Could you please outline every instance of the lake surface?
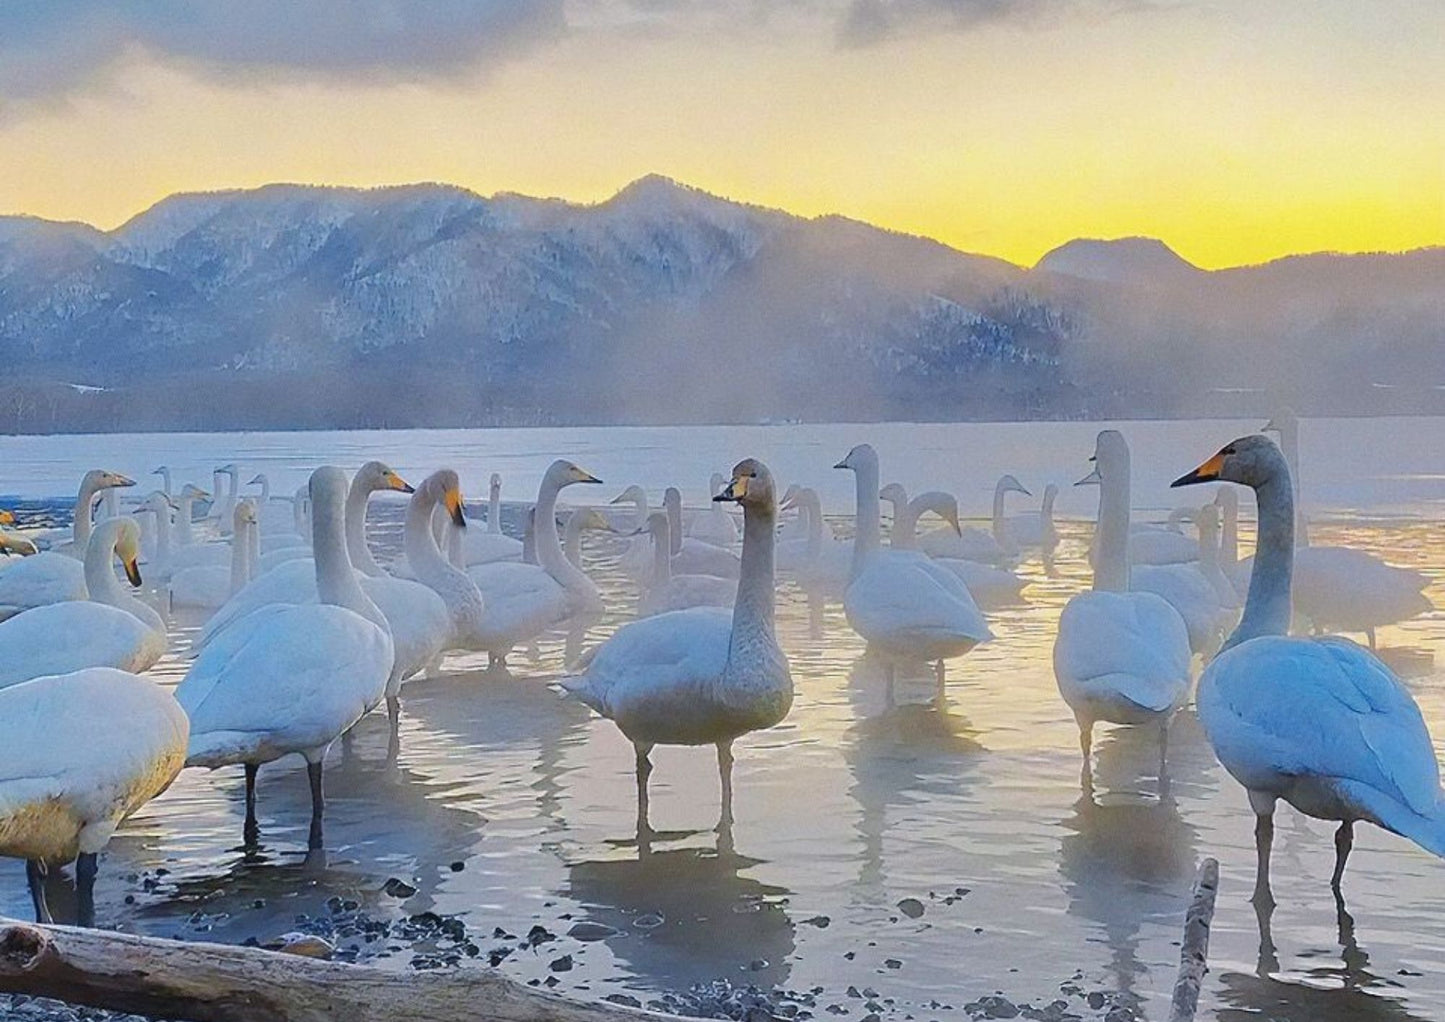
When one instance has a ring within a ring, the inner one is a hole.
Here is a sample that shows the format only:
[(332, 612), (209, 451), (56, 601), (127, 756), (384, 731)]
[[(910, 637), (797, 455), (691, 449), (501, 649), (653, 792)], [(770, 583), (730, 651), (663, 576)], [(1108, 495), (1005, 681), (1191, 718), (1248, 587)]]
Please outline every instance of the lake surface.
[[(457, 914), (482, 934), (596, 921), (617, 931), (600, 942), (561, 941), (508, 957), (498, 968), (523, 980), (558, 978), (557, 991), (586, 999), (624, 991), (640, 997), (714, 978), (823, 991), (816, 1012), (861, 1020), (870, 1012), (846, 987), (875, 989), (886, 1019), (967, 1019), (963, 1004), (996, 991), (1019, 1003), (1048, 1004), (1064, 985), (1135, 996), (1147, 1018), (1166, 1017), (1185, 905), (1198, 858), (1217, 856), (1222, 874), (1203, 1017), (1348, 1020), (1445, 1018), (1445, 866), (1401, 839), (1361, 826), (1345, 885), (1351, 919), (1338, 919), (1329, 888), (1333, 828), (1281, 808), (1277, 820), (1271, 941), (1264, 942), (1252, 907), (1253, 821), (1242, 790), (1217, 764), (1190, 710), (1172, 731), (1169, 793), (1160, 797), (1152, 737), (1102, 727), (1096, 734), (1095, 797), (1081, 796), (1076, 724), (1055, 690), (1050, 653), (1061, 606), (1087, 584), (1084, 521), (1068, 521), (1058, 579), (1025, 561), (1025, 604), (990, 617), (998, 639), (949, 665), (948, 705), (933, 705), (931, 678), (918, 669), (900, 687), (901, 706), (885, 707), (881, 673), (833, 603), (816, 619), (793, 581), (781, 580), (779, 636), (791, 658), (798, 697), (786, 723), (737, 743), (735, 825), (718, 835), (718, 783), (712, 749), (658, 748), (652, 782), (652, 825), (664, 834), (647, 851), (636, 846), (632, 748), (614, 728), (554, 692), (566, 648), (593, 644), (629, 617), (638, 593), (617, 569), (618, 538), (589, 533), (583, 556), (611, 611), (583, 634), (549, 636), (506, 677), (483, 670), (483, 657), (451, 658), (446, 675), (405, 688), (400, 763), (386, 767), (384, 716), (364, 720), (354, 760), (328, 759), (327, 871), (309, 874), (300, 863), (309, 808), (304, 770), (287, 760), (261, 771), (262, 855), (241, 853), (241, 772), (188, 772), (125, 826), (106, 852), (98, 885), (98, 919), (127, 930), (231, 941), (273, 937), (335, 896), (357, 900), (376, 915)], [(710, 473), (757, 455), (783, 480), (818, 485), (830, 514), (851, 512), (852, 476), (829, 468), (860, 440), (878, 447), (885, 481), (956, 491), (967, 514), (986, 515), (997, 475), (1010, 471), (1036, 493), (1058, 481), (1062, 516), (1091, 518), (1098, 494), (1066, 485), (1087, 473), (1097, 423), (446, 431), (6, 438), (0, 441), (0, 493), (28, 500), (66, 495), (86, 468), (103, 466), (142, 478), (159, 463), (204, 486), (222, 461), (270, 474), (275, 492), (290, 492), (316, 464), (385, 459), (409, 478), (452, 465), (474, 502), (498, 470), (507, 500), (523, 501), (553, 457), (571, 457), (609, 485), (567, 490), (563, 500), (603, 500), (640, 481), (656, 499), (670, 483), (699, 505)], [(1310, 420), (1302, 425), (1303, 489), (1316, 543), (1352, 544), (1431, 574), (1431, 598), (1445, 607), (1445, 420)], [(1151, 518), (1209, 491), (1169, 491), (1166, 483), (1259, 422), (1121, 423), (1134, 451), (1134, 504)], [(1444, 621), (1438, 613), (1380, 632), (1384, 655), (1405, 674), (1439, 743), (1445, 736)], [(0, 912), (27, 916), (22, 864), (0, 862)], [(400, 503), (374, 501), (375, 538), (384, 554), (396, 548)], [(182, 623), (156, 676), (169, 683), (183, 676), (189, 626)], [(417, 887), (407, 900), (381, 893), (392, 876)], [(549, 968), (564, 950), (574, 958), (569, 972)]]

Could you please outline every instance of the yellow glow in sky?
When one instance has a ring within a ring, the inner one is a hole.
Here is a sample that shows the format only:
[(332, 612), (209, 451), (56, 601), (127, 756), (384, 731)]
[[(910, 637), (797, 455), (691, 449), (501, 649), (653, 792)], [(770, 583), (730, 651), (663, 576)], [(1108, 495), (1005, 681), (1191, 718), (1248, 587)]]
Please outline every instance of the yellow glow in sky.
[(138, 54), (111, 77), (49, 105), (15, 105), (0, 114), (0, 209), (113, 227), (169, 193), (289, 181), (357, 185), (446, 180), (486, 194), (506, 190), (595, 202), (645, 173), (660, 172), (721, 195), (808, 215), (838, 213), (1026, 264), (1073, 237), (1155, 236), (1205, 268), (1256, 262), (1295, 252), (1397, 250), (1445, 243), (1445, 14), (1433, 3), (1346, 4), (1342, 0), (1250, 5), (1224, 0), (1220, 4), (919, 33), (864, 48), (839, 47), (830, 35), (573, 32), (494, 68), (440, 84), (283, 80), (220, 84), (193, 69)]

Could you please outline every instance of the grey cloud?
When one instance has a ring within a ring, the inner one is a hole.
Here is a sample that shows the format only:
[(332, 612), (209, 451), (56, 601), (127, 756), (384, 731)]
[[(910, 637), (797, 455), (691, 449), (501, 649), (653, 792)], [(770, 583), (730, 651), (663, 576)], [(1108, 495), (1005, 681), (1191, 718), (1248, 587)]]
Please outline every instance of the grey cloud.
[(9, 102), (55, 99), (104, 78), (130, 53), (139, 51), (192, 68), (202, 75), (222, 81), (274, 74), (363, 81), (413, 81), (456, 76), (521, 53), (566, 31), (562, 0), (175, 0), (47, 0), (43, 3), (0, 3), (0, 97)]
[(836, 29), (840, 45), (855, 47), (869, 46), (903, 34), (942, 31), (965, 31), (985, 24), (1009, 21), (1031, 22), (1068, 13), (1103, 16), (1129, 11), (1154, 8), (1176, 0), (847, 0), (846, 9), (839, 16)]

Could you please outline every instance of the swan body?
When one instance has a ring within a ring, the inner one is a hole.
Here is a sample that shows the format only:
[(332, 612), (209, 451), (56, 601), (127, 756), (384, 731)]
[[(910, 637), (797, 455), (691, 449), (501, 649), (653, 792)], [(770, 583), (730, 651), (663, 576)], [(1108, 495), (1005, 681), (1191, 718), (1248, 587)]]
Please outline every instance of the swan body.
[(478, 648), (485, 649), (500, 663), (513, 647), (538, 635), (552, 625), (577, 615), (601, 611), (602, 605), (596, 586), (582, 571), (566, 560), (556, 528), (556, 499), (562, 488), (574, 484), (600, 481), (568, 461), (553, 461), (540, 485), (534, 526), (539, 564), (496, 562), (468, 567), (467, 574), (482, 594), (485, 612)]
[(1127, 443), (1118, 431), (1104, 429), (1096, 438), (1095, 470), (1079, 484), (1097, 483), (1101, 490), (1092, 590), (1072, 597), (1062, 612), (1052, 656), (1058, 690), (1078, 721), (1085, 768), (1085, 787), (1092, 787), (1090, 764), (1093, 726), (1097, 722), (1158, 726), (1160, 739), (1160, 771), (1163, 778), (1168, 728), (1173, 713), (1189, 696), (1191, 652), (1188, 630), (1178, 611), (1156, 593), (1130, 590), (1129, 553), (1134, 537), (1129, 528), (1130, 498), (1130, 459)]
[(1353, 840), (1353, 823), (1363, 820), (1397, 833), (1445, 858), (1445, 805), (1433, 743), (1414, 698), (1383, 662), (1363, 648), (1341, 638), (1289, 638), (1296, 518), (1290, 468), (1279, 447), (1262, 435), (1237, 439), (1173, 486), (1220, 480), (1248, 485), (1257, 493), (1259, 538), (1243, 617), (1220, 655), (1203, 671), (1197, 692), (1199, 718), (1221, 764), (1247, 789), (1256, 820), (1257, 855), (1256, 903), (1272, 905), (1268, 878), (1275, 802), (1283, 799), (1308, 816), (1339, 821), (1332, 886), (1338, 894)]
[[(933, 558), (934, 563), (958, 576), (980, 609), (987, 610), (1019, 603), (1025, 581), (1009, 570), (975, 562), (943, 558)], [(892, 549), (904, 550), (915, 549), (917, 544), (916, 526), (921, 514), (930, 511), (943, 517), (950, 522), (957, 522), (958, 516), (956, 497), (940, 491), (925, 492), (908, 501), (904, 489), (897, 484), (892, 484), (882, 492), (893, 490), (901, 502), (896, 511), (890, 545)]]
[(1228, 624), (1228, 613), (1221, 603), (1217, 592), (1198, 568), (1192, 564), (1140, 565), (1130, 568), (1130, 587), (1131, 591), (1153, 593), (1167, 602), (1185, 623), (1190, 647), (1194, 652), (1208, 656), (1220, 647)]
[(427, 478), (413, 495), (408, 509), (404, 537), (406, 559), (420, 583), (427, 587), (439, 601), (444, 615), (440, 625), (439, 650), (481, 648), (485, 617), (485, 603), (480, 591), (463, 570), (443, 556), (436, 543), (430, 524), (438, 507), (446, 512), (457, 530), (464, 527), (463, 504), (457, 474), (450, 470), (440, 470)]
[(1005, 512), (1005, 498), (1007, 493), (1014, 492), (1031, 495), (1012, 475), (1005, 475), (997, 482), (994, 493), (991, 532), (973, 528), (927, 533), (920, 536), (919, 548), (931, 557), (966, 560), (1003, 567), (1017, 559), (1019, 551), (1008, 535)]
[(248, 500), (238, 503), (233, 515), (233, 536), (228, 548), (230, 563), (225, 567), (210, 565), (187, 568), (172, 574), (168, 587), (172, 607), (213, 610), (223, 605), (246, 585), (253, 572), (251, 561), (251, 531), (257, 528), (256, 506)]
[(41, 884), (43, 863), (62, 863), (80, 857), (76, 871), (81, 925), (94, 925), (93, 886), (97, 855), (125, 818), (166, 789), (177, 775), (185, 759), (189, 719), (172, 696), (146, 678), (106, 667), (94, 667), (70, 673), (38, 678), (0, 690), (0, 747), (6, 751), (0, 770), (0, 854), (28, 859), (32, 894), (40, 922), (50, 922)]
[(88, 596), (83, 565), (72, 557), (51, 551), (43, 551), (19, 561), (0, 573), (0, 620), (5, 620), (31, 608), (67, 601), (85, 600)]
[(72, 601), (37, 607), (0, 624), (0, 687), (6, 687), (41, 676), (65, 674), (91, 667), (105, 667), (138, 674), (150, 668), (166, 653), (167, 635), (143, 624), (135, 615), (105, 604), (88, 601)]
[(857, 521), (851, 577), (844, 595), (844, 610), (851, 627), (873, 647), (891, 659), (938, 661), (959, 656), (993, 637), (979, 609), (959, 577), (917, 550), (880, 550), (878, 463), (873, 447), (865, 444), (855, 447), (838, 467), (856, 472)]
[(344, 525), (346, 478), (339, 468), (321, 467), (312, 474), (314, 574), (321, 603), (265, 606), (220, 633), (200, 654), (175, 692), (192, 723), (186, 765), (214, 768), (237, 763), (246, 764), (248, 843), (255, 838), (254, 783), (257, 767), (291, 753), (299, 753), (307, 760), (313, 804), (309, 849), (322, 848), (322, 763), (329, 744), (384, 698), (393, 671), (394, 649), (386, 620), (360, 587), (347, 554)]

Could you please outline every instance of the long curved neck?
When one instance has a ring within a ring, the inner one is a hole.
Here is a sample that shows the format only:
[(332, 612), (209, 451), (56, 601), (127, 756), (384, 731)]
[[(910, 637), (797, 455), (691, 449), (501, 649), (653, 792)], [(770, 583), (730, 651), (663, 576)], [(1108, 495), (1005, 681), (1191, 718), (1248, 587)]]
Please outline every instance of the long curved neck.
[(1238, 561), (1238, 505), (1234, 500), (1222, 503), (1222, 516), (1221, 539), (1219, 558), (1222, 566), (1232, 568)]
[(1199, 530), (1199, 560), (1202, 567), (1211, 570), (1217, 570), (1219, 566), (1219, 529), (1217, 524), (1201, 523)]
[(162, 479), (162, 490), (169, 497), (172, 493), (172, 481), (170, 469), (164, 467), (158, 471)]
[(75, 546), (83, 553), (87, 548), (93, 529), (93, 510), (94, 498), (100, 488), (89, 482), (84, 482), (79, 490), (73, 514), (72, 537)]
[(456, 571), (444, 558), (435, 536), (433, 525), (438, 516), (436, 512), (440, 505), (434, 493), (421, 493), (412, 497), (408, 505), (403, 530), (403, 546), (407, 561), (418, 580), (432, 587), (438, 579), (449, 576)]
[(178, 499), (178, 508), (175, 525), (175, 539), (180, 546), (189, 545), (193, 542), (192, 509), (194, 497), (181, 495)]
[(344, 504), (327, 507), (314, 507), (313, 512), (313, 553), (318, 596), (321, 602), (349, 609), (371, 621), (390, 635), (388, 624), (378, 609), (361, 588), (348, 556), (345, 533)]
[(261, 491), (259, 499), (260, 507), (263, 511), (270, 498), (270, 486), (268, 477), (263, 474), (260, 477), (260, 483)]
[(652, 581), (652, 586), (659, 586), (667, 583), (672, 578), (671, 565), (671, 554), (670, 527), (665, 526), (663, 530), (655, 532), (651, 535), (654, 559)]
[(878, 466), (876, 462), (866, 461), (856, 468), (856, 521), (851, 576), (856, 577), (860, 572), (867, 557), (880, 548), (881, 542), (880, 510), (878, 496)]
[(1292, 615), (1291, 591), (1294, 550), (1295, 511), (1293, 490), (1287, 473), (1275, 473), (1255, 489), (1258, 509), (1258, 537), (1245, 608), (1239, 624), (1225, 644), (1226, 649), (1258, 636), (1288, 634)]
[(1057, 495), (1057, 490), (1051, 487), (1045, 491), (1041, 507), (1041, 518), (1043, 523), (1047, 526), (1051, 526), (1054, 521), (1054, 507)]
[[(762, 644), (775, 647), (775, 588), (774, 563), (776, 524), (776, 510), (744, 505), (744, 531), (738, 587), (734, 606), (728, 664), (723, 673), (728, 675), (735, 661), (739, 663)], [(876, 500), (877, 486), (875, 481), (871, 490)]]
[[(157, 502), (152, 505), (156, 517), (155, 556), (156, 563), (164, 569), (168, 568), (171, 557), (171, 534), (170, 507), (164, 502)], [(183, 503), (182, 506), (188, 513), (189, 507), (188, 503)]]
[(665, 502), (665, 509), (668, 520), (669, 547), (672, 555), (680, 553), (682, 547), (683, 533), (680, 500), (670, 499)]
[(1309, 546), (1309, 541), (1301, 492), (1301, 482), (1299, 454), (1299, 426), (1297, 420), (1291, 418), (1280, 427), (1280, 443), (1290, 474), (1295, 520), (1295, 541), (1301, 546)]
[(1128, 554), (1130, 519), (1130, 474), (1128, 461), (1124, 460), (1120, 470), (1105, 473), (1100, 486), (1100, 498), (1095, 555), (1093, 590), (1122, 592), (1129, 590), (1129, 573)]
[(115, 518), (118, 514), (118, 495), (115, 488), (108, 488), (102, 492), (101, 503), (104, 517), (109, 518)]
[(914, 507), (911, 501), (898, 506), (890, 536), (890, 549), (911, 550), (917, 548), (917, 523), (923, 509)]
[(581, 569), (581, 547), (582, 511), (574, 511), (569, 517), (564, 532), (563, 540), (564, 546), (564, 555), (567, 561), (577, 568)]
[(634, 528), (641, 530), (646, 528), (649, 512), (649, 508), (645, 492), (640, 492), (631, 499), (634, 507), (635, 515)]
[(540, 490), (536, 507), (534, 526), (536, 549), (539, 564), (559, 583), (570, 590), (578, 586), (590, 587), (590, 582), (583, 573), (569, 562), (564, 555), (556, 525), (556, 503), (560, 488), (554, 484), (544, 482)]
[(227, 491), (227, 500), (234, 503), (238, 496), (239, 480), (239, 473), (233, 471), (227, 473), (229, 480), (229, 485)]
[(247, 569), (246, 576), (248, 582), (258, 576), (260, 567), (261, 556), (260, 539), (260, 527), (258, 522), (251, 522), (247, 531)]
[(1002, 479), (996, 485), (993, 501), (992, 516), (992, 531), (994, 536), (1000, 543), (1004, 542), (1005, 535), (1004, 506), (1006, 489)]
[(488, 532), (492, 534), (501, 534), (501, 514), (500, 485), (494, 484), (490, 487), (488, 513)]
[(114, 552), (114, 543), (94, 541), (86, 549), (84, 559), (84, 575), (89, 596), (92, 601), (120, 607), (124, 607), (124, 600), (128, 595), (121, 586), (111, 565), (111, 558)]
[(249, 533), (251, 526), (245, 522), (240, 522), (238, 528), (233, 529), (231, 557), (230, 592), (233, 595), (243, 588), (249, 579), (250, 571), (250, 546)]
[(799, 507), (805, 513), (808, 542), (807, 551), (809, 558), (817, 558), (821, 552), (824, 526), (820, 498), (816, 491), (809, 489), (802, 494)]
[(371, 487), (359, 478), (353, 481), (348, 491), (345, 506), (345, 535), (348, 554), (355, 569), (370, 577), (383, 577), (385, 573), (371, 552), (365, 538), (365, 523)]

